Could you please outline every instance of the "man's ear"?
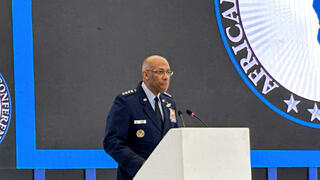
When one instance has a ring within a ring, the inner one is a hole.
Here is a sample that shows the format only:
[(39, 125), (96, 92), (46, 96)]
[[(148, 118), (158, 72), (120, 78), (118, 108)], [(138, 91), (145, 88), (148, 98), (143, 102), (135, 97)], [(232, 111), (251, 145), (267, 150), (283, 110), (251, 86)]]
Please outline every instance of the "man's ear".
[(142, 75), (143, 79), (149, 80), (148, 79), (148, 75), (145, 70), (144, 72), (143, 70)]

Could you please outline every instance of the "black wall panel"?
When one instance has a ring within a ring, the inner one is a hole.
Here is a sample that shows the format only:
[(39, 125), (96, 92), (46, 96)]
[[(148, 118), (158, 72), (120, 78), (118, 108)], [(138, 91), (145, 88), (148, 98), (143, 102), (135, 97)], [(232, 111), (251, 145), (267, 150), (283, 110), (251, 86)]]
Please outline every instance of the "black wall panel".
[[(14, 116), (15, 118), (14, 109), (14, 88), (13, 65), (13, 57), (12, 38), (12, 34), (11, 11), (11, 0), (4, 0), (0, 2), (0, 65), (0, 72), (4, 79), (7, 84), (11, 98), (12, 103), (11, 108), (12, 108), (11, 119), (10, 124), (6, 123), (7, 125), (7, 131), (5, 135), (4, 135), (0, 144), (0, 169), (4, 169), (15, 168), (15, 162), (16, 158), (15, 153), (15, 125)], [(2, 100), (1, 103), (1, 110), (2, 108)], [(2, 99), (2, 94), (1, 97)], [(2, 119), (2, 114), (1, 117)]]
[(114, 180), (116, 177), (116, 169), (97, 169), (96, 174), (96, 179), (99, 180)]
[(33, 170), (23, 170), (7, 169), (0, 169), (0, 179), (3, 180), (33, 180)]
[(252, 168), (252, 180), (266, 180), (268, 179), (267, 174), (267, 169), (265, 168)]
[(45, 177), (46, 180), (80, 180), (84, 179), (85, 173), (84, 175), (84, 170), (74, 169), (70, 170), (46, 170)]
[(279, 167), (277, 176), (278, 180), (297, 180), (308, 179), (308, 169), (306, 168), (280, 168)]

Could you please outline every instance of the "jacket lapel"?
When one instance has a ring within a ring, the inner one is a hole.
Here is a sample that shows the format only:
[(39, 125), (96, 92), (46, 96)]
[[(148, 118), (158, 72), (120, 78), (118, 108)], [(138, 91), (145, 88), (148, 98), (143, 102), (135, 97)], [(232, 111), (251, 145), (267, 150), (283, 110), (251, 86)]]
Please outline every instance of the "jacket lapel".
[[(170, 116), (170, 111), (168, 107), (166, 106), (167, 102), (165, 101), (166, 102), (161, 102), (164, 115), (164, 125), (163, 130), (163, 134), (164, 136), (171, 127)], [(164, 99), (165, 100), (162, 96), (161, 99)]]
[(155, 113), (151, 106), (143, 89), (141, 86), (141, 84), (139, 84), (137, 88), (137, 93), (138, 91), (140, 103), (144, 106), (144, 111), (151, 120), (151, 121), (161, 133), (162, 131), (161, 124), (162, 123), (158, 121)]
[(162, 132), (161, 123), (157, 118), (156, 115), (149, 102), (147, 100), (147, 103), (145, 105), (144, 110), (148, 116), (160, 132), (161, 130)]

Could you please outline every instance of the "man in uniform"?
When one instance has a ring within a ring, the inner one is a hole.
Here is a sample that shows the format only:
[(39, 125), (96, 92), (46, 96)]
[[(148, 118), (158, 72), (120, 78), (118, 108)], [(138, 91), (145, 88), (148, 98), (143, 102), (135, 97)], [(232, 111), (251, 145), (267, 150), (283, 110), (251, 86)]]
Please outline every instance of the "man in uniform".
[(170, 128), (176, 128), (177, 124), (175, 112), (175, 103), (172, 97), (166, 92), (169, 86), (170, 78), (173, 74), (167, 61), (165, 58), (157, 55), (153, 55), (144, 59), (142, 67), (142, 77), (143, 81), (139, 83), (138, 88), (126, 91), (116, 97), (111, 108), (106, 121), (106, 126), (105, 137), (103, 143), (105, 151), (113, 157), (118, 162), (117, 176), (117, 180), (131, 180), (151, 153), (155, 148)]

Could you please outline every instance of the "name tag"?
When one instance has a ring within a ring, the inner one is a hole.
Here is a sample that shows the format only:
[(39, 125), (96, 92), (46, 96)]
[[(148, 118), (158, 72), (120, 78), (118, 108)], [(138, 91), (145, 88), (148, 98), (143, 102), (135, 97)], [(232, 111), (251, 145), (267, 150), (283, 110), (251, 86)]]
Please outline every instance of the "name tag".
[(134, 124), (146, 124), (146, 120), (134, 120)]

